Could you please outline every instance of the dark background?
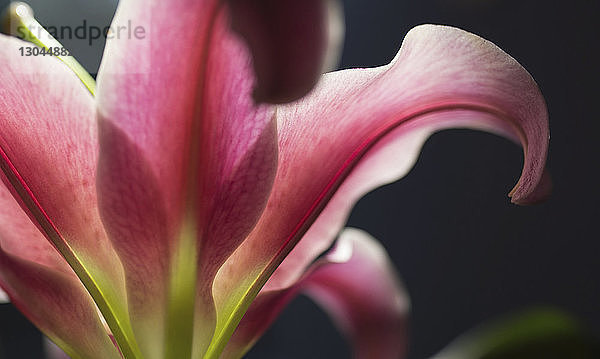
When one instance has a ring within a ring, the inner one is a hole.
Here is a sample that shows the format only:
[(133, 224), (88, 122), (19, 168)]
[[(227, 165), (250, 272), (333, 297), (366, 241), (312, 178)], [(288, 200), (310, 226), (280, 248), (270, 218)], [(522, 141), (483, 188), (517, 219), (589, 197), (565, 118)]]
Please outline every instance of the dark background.
[[(553, 196), (547, 203), (533, 207), (518, 207), (510, 204), (506, 195), (516, 182), (522, 166), (522, 149), (499, 137), (465, 130), (451, 130), (436, 134), (427, 142), (413, 171), (404, 179), (370, 193), (359, 202), (352, 214), (349, 225), (365, 229), (384, 243), (404, 281), (412, 302), (410, 321), (410, 359), (429, 358), (463, 332), (487, 320), (534, 305), (551, 305), (573, 314), (595, 335), (600, 337), (600, 284), (597, 277), (600, 272), (598, 229), (600, 199), (598, 161), (600, 150), (597, 139), (600, 129), (597, 112), (599, 75), (600, 0), (578, 0), (567, 2), (524, 0), (345, 0), (347, 33), (341, 68), (383, 65), (390, 61), (398, 49), (405, 33), (416, 24), (433, 23), (453, 25), (478, 34), (494, 42), (523, 64), (538, 82), (548, 104), (552, 137), (549, 158), (555, 189)], [(273, 327), (251, 352), (247, 358), (349, 358), (350, 351), (325, 314), (305, 298), (298, 298), (283, 314)], [(104, 25), (116, 5), (113, 1), (32, 1), (40, 20), (46, 24), (81, 23), (82, 17)], [(0, 306), (0, 357), (38, 359), (40, 355), (36, 333), (9, 305)], [(65, 43), (93, 73), (97, 67), (101, 49)]]

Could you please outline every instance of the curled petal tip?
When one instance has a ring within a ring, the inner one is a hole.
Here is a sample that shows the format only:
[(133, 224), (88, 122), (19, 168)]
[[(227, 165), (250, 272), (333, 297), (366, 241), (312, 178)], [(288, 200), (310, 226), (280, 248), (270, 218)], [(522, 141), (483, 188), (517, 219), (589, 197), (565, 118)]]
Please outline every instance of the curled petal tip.
[(509, 197), (511, 197), (511, 202), (515, 204), (522, 205), (532, 205), (536, 204), (541, 203), (547, 200), (552, 192), (553, 186), (552, 180), (548, 170), (545, 169), (542, 174), (541, 178), (535, 186), (533, 186), (531, 190), (525, 193), (521, 189), (519, 184), (509, 193)]

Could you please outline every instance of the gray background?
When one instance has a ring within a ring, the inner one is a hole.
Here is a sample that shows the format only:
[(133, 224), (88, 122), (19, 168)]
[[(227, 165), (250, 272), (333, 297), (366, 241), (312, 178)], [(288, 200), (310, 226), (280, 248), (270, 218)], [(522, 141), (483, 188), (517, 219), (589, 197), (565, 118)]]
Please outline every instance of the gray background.
[[(561, 2), (526, 0), (345, 0), (347, 32), (341, 67), (373, 66), (387, 63), (395, 54), (405, 33), (416, 24), (437, 23), (458, 26), (491, 40), (520, 61), (536, 78), (548, 102), (552, 135), (549, 162), (555, 185), (554, 196), (547, 203), (533, 207), (510, 206), (506, 194), (518, 178), (522, 163), (522, 151), (506, 140), (490, 135), (462, 130), (452, 130), (434, 135), (427, 143), (417, 164), (409, 175), (397, 183), (378, 189), (361, 200), (350, 217), (350, 225), (365, 229), (385, 244), (403, 278), (412, 301), (410, 350), (409, 358), (425, 358), (437, 352), (456, 336), (482, 322), (506, 313), (535, 305), (553, 305), (577, 316), (596, 336), (600, 335), (600, 315), (596, 307), (600, 301), (598, 228), (600, 193), (598, 189), (599, 127), (597, 111), (599, 47), (599, 2), (595, 0)], [(292, 304), (247, 357), (252, 358), (348, 358), (350, 354), (344, 341), (323, 313), (308, 300), (300, 298)], [(109, 20), (115, 5), (114, 1), (39, 0), (31, 2), (44, 25), (80, 24), (82, 17), (103, 26)], [(37, 333), (8, 305), (0, 308), (0, 358), (40, 358)], [(93, 73), (98, 65), (100, 49), (65, 43)]]

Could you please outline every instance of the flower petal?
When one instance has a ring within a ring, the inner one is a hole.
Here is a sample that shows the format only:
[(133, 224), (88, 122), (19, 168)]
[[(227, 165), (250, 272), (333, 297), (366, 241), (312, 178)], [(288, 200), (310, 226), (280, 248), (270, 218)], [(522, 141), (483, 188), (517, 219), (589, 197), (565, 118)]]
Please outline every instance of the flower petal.
[[(273, 110), (265, 106), (256, 106), (250, 97), (253, 81), (249, 53), (241, 40), (229, 30), (226, 4), (216, 1), (144, 1), (126, 0), (120, 2), (112, 27), (133, 26), (145, 29), (146, 38), (109, 39), (98, 78), (98, 103), (101, 149), (99, 168), (99, 186), (101, 212), (108, 232), (126, 268), (130, 304), (136, 332), (147, 357), (162, 356), (164, 330), (167, 319), (167, 304), (177, 306), (171, 297), (177, 290), (169, 287), (179, 276), (189, 282), (179, 288), (195, 286), (195, 268), (181, 269), (196, 257), (200, 270), (197, 290), (200, 294), (196, 319), (203, 327), (195, 330), (209, 339), (214, 326), (214, 313), (210, 288), (214, 274), (223, 262), (251, 230), (262, 211), (274, 178), (277, 148)], [(191, 321), (194, 316), (181, 313), (182, 321), (171, 318), (171, 322)], [(192, 253), (192, 259), (174, 258), (181, 255)], [(188, 272), (181, 275), (170, 274), (180, 270)], [(182, 300), (189, 294), (181, 294)]]
[(70, 352), (88, 358), (121, 358), (117, 350), (108, 336), (97, 314), (96, 305), (69, 266), (31, 221), (4, 185), (0, 184), (0, 287), (4, 288), (12, 297), (12, 301), (36, 326)]
[(45, 338), (44, 341), (44, 350), (46, 354), (45, 359), (70, 359), (68, 355), (53, 342), (47, 338)]
[(332, 318), (340, 330), (346, 335), (353, 346), (356, 358), (381, 358), (398, 359), (404, 356), (406, 349), (406, 336), (407, 314), (409, 303), (391, 262), (384, 249), (379, 243), (363, 231), (348, 228), (341, 234), (335, 247), (324, 257), (311, 266), (302, 279), (288, 288), (271, 291), (265, 290), (259, 295), (241, 322), (226, 350), (224, 358), (239, 358), (252, 346), (270, 325), (283, 308), (299, 293), (304, 293), (317, 302)]
[[(99, 307), (109, 311), (105, 313), (117, 336), (125, 341), (131, 340), (127, 325), (126, 299), (121, 264), (106, 236), (98, 213), (95, 180), (95, 173), (97, 158), (97, 139), (93, 98), (77, 77), (62, 63), (54, 58), (42, 56), (19, 57), (19, 48), (28, 45), (22, 41), (1, 35), (0, 40), (0, 66), (3, 70), (0, 74), (0, 166), (2, 170), (2, 181), (38, 228), (61, 253), (95, 298)], [(41, 246), (37, 243), (21, 242), (19, 237), (8, 250), (22, 259), (48, 265), (30, 246)], [(6, 213), (2, 223), (9, 226), (12, 213)], [(123, 326), (123, 336), (115, 325)], [(34, 301), (35, 296), (22, 296)], [(8, 240), (4, 239), (1, 243), (6, 247)], [(44, 256), (49, 252), (44, 250)]]
[(316, 83), (321, 74), (329, 56), (336, 56), (328, 51), (339, 52), (343, 30), (341, 11), (341, 6), (337, 0), (267, 0), (263, 1), (247, 0), (230, 0), (233, 26), (245, 39), (252, 50), (255, 71), (257, 75), (257, 84), (254, 94), (255, 99), (260, 102), (283, 103), (295, 100), (309, 92)]
[(32, 322), (49, 337), (55, 341), (74, 358), (121, 358), (120, 354), (108, 335), (98, 316), (94, 302), (85, 289), (78, 281), (74, 273), (68, 275), (6, 253), (0, 249), (0, 283), (10, 294), (12, 303)]
[(318, 252), (328, 247), (333, 233), (339, 231), (354, 201), (374, 187), (403, 176), (412, 165), (424, 140), (433, 132), (450, 127), (466, 127), (498, 133), (521, 143), (524, 147), (525, 161), (523, 172), (517, 185), (511, 193), (513, 202), (526, 203), (540, 199), (548, 187), (543, 175), (548, 142), (548, 124), (545, 103), (534, 80), (515, 60), (491, 43), (465, 31), (445, 26), (422, 25), (408, 33), (398, 54), (390, 65), (372, 69), (348, 70), (326, 75), (311, 94), (299, 102), (278, 109), (280, 165), (266, 209), (252, 233), (220, 271), (215, 284), (216, 302), (240, 303), (249, 300), (305, 234), (306, 245), (300, 244), (277, 271), (270, 283), (271, 288), (284, 287), (295, 281)]
[[(0, 184), (0, 246), (4, 252), (10, 255), (54, 270), (66, 274), (72, 273), (72, 270), (62, 256), (43, 235), (21, 208), (8, 189), (2, 184)], [(76, 283), (80, 281), (75, 278)]]

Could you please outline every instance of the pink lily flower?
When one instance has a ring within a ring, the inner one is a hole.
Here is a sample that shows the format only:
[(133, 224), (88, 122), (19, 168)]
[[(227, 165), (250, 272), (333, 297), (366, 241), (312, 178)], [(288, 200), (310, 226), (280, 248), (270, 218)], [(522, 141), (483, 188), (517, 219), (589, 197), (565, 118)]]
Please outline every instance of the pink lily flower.
[[(324, 75), (308, 95), (293, 103), (313, 86), (323, 62), (326, 9), (322, 1), (159, 1), (121, 0), (112, 27), (130, 23), (144, 28), (147, 38), (108, 39), (99, 74), (95, 97), (64, 64), (50, 57), (20, 57), (22, 40), (0, 36), (0, 164), (4, 186), (0, 188), (0, 285), (14, 305), (72, 358), (239, 358), (252, 346), (290, 299), (303, 291), (325, 308), (343, 332), (351, 338), (357, 358), (400, 358), (405, 350), (405, 317), (409, 304), (384, 249), (363, 231), (342, 228), (353, 204), (368, 190), (403, 177), (410, 169), (428, 135), (448, 127), (468, 127), (500, 134), (524, 146), (524, 170), (511, 194), (513, 203), (535, 203), (547, 194), (549, 187), (544, 168), (549, 136), (546, 106), (537, 86), (525, 69), (495, 45), (460, 29), (426, 24), (409, 31), (394, 61), (380, 68), (340, 71)], [(322, 257), (316, 260), (339, 236), (337, 244)]]

